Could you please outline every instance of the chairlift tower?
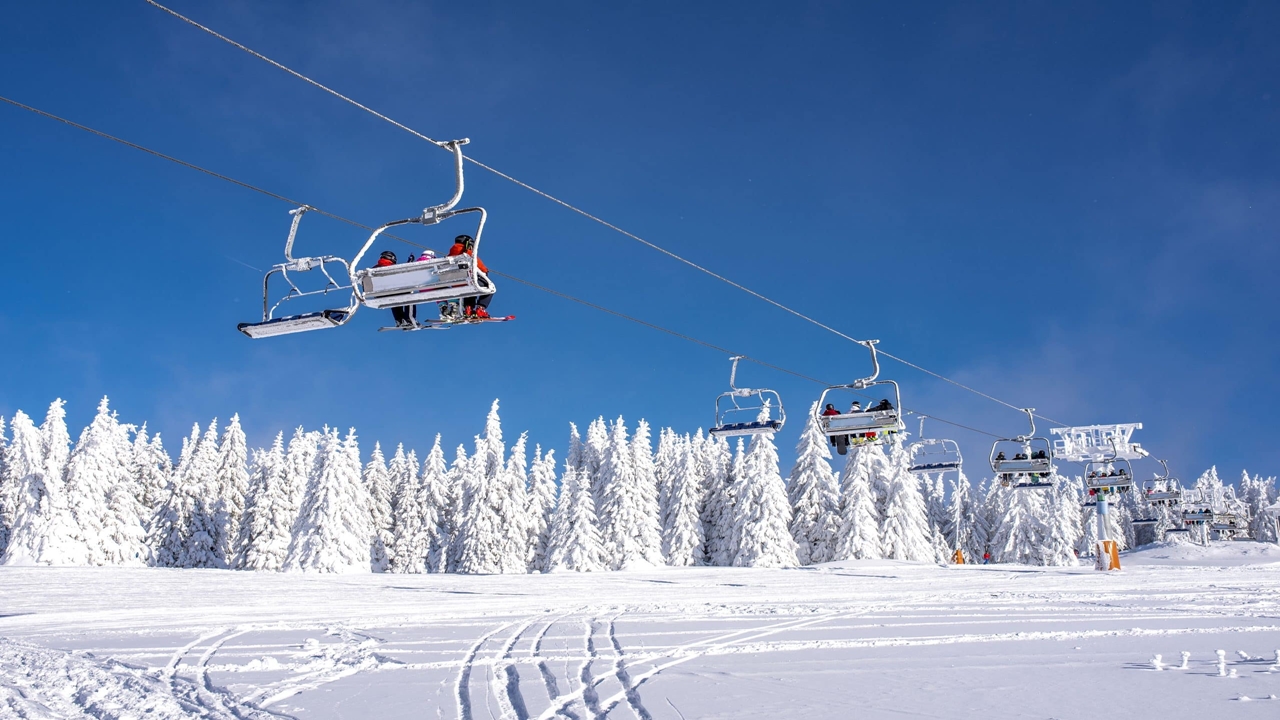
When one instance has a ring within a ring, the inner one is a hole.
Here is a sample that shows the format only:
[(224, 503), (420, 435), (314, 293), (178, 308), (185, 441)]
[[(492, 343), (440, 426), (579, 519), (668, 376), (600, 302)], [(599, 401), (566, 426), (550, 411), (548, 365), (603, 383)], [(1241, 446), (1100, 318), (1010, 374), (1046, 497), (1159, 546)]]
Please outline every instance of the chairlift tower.
[[(1054, 428), (1049, 431), (1058, 437), (1054, 442), (1054, 456), (1067, 461), (1085, 463), (1090, 493), (1096, 498), (1096, 511), (1098, 539), (1096, 570), (1120, 570), (1117, 543), (1109, 538), (1107, 528), (1107, 517), (1109, 513), (1108, 495), (1131, 489), (1133, 485), (1133, 474), (1130, 461), (1148, 456), (1139, 444), (1131, 442), (1133, 432), (1142, 428), (1142, 423), (1122, 423), (1117, 424)], [(1118, 473), (1111, 467), (1118, 463), (1122, 469)]]

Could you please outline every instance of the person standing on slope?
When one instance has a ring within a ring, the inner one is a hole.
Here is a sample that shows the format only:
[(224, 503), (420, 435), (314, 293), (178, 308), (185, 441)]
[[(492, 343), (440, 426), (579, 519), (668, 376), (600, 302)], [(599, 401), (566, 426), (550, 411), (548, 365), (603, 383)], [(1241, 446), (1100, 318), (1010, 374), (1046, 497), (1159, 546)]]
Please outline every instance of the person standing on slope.
[[(463, 298), (463, 318), (489, 319), (487, 308), (492, 298), (492, 293), (480, 296), (472, 296)], [(475, 241), (470, 235), (460, 235), (455, 238), (455, 242), (448, 254), (450, 257), (464, 254), (474, 256)], [(489, 271), (482, 259), (476, 258), (476, 265), (480, 272), (487, 274)], [(486, 287), (490, 286), (486, 277), (479, 276), (480, 284)]]

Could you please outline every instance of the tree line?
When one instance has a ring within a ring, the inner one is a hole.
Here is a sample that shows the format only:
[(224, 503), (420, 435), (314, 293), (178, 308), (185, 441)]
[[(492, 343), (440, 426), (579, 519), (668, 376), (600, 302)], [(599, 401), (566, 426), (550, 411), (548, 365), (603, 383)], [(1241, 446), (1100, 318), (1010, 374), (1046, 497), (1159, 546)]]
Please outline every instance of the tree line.
[[(899, 438), (888, 445), (853, 449), (839, 474), (832, 470), (829, 443), (811, 419), (800, 436), (796, 463), (784, 481), (772, 433), (734, 441), (660, 428), (656, 445), (648, 422), (592, 420), (582, 435), (573, 423), (562, 463), (553, 449), (528, 448), (527, 433), (505, 443), (496, 400), (490, 408), (482, 434), (447, 458), (439, 434), (423, 458), (399, 445), (388, 459), (378, 442), (364, 457), (354, 428), (343, 434), (334, 428), (278, 434), (269, 448), (250, 450), (238, 417), (193, 428), (174, 463), (157, 434), (119, 421), (104, 397), (93, 420), (72, 444), (61, 399), (53, 402), (39, 427), (22, 410), (0, 423), (0, 562), (6, 564), (123, 565), (275, 571), (509, 573), (618, 570), (658, 565), (691, 566), (788, 567), (836, 560), (881, 558), (925, 562), (978, 561), (1067, 566), (1092, 553), (1097, 531), (1081, 478), (1058, 477), (1049, 491), (1016, 491), (987, 478), (973, 486), (963, 472), (944, 477), (910, 473), (910, 452)], [(1213, 467), (1195, 483), (1244, 522), (1254, 539), (1275, 541), (1275, 531), (1262, 509), (1276, 500), (1276, 479), (1245, 474), (1238, 488), (1224, 485)], [(1141, 492), (1123, 494), (1110, 517), (1109, 535), (1128, 548), (1182, 523), (1176, 508), (1150, 506)]]

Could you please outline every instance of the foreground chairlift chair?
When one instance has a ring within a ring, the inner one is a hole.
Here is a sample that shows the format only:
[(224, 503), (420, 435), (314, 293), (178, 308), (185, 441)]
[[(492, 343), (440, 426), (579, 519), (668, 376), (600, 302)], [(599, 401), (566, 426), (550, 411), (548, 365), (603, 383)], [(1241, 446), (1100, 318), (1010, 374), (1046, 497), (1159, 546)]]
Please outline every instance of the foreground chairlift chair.
[[(736, 372), (739, 361), (745, 356), (732, 356), (731, 361), (730, 390), (717, 396), (715, 425), (709, 431), (712, 436), (725, 437), (756, 435), (776, 432), (782, 429), (785, 423), (785, 412), (779, 393), (769, 389), (736, 388)], [(774, 420), (772, 410), (776, 405), (778, 417)], [(746, 422), (738, 418), (749, 418)]]
[(948, 472), (958, 472), (962, 469), (963, 459), (958, 445), (954, 440), (944, 439), (923, 438), (923, 431), (925, 416), (920, 416), (920, 424), (919, 439), (908, 446), (910, 457), (909, 471), (915, 473), (933, 473), (944, 474)]
[(1163, 472), (1159, 477), (1143, 482), (1143, 488), (1146, 498), (1150, 504), (1167, 506), (1179, 503), (1182, 496), (1182, 492), (1179, 481), (1175, 478), (1170, 477), (1167, 464), (1164, 460), (1156, 458), (1163, 468)]
[[(824, 434), (831, 439), (839, 455), (845, 455), (849, 446), (866, 446), (884, 444), (894, 434), (902, 431), (905, 427), (901, 419), (901, 398), (899, 385), (891, 380), (877, 380), (880, 370), (875, 346), (879, 340), (869, 340), (859, 342), (870, 350), (873, 367), (872, 375), (845, 385), (831, 386), (824, 390), (815, 409), (815, 418)], [(868, 409), (862, 412), (845, 413), (833, 415), (821, 415), (828, 395), (831, 391), (847, 390), (862, 391), (878, 385), (892, 385), (894, 400), (893, 407), (885, 410)]]
[(1018, 489), (1050, 489), (1053, 485), (1052, 477), (1055, 470), (1052, 446), (1047, 438), (1036, 436), (1034, 408), (1023, 408), (1023, 412), (1027, 414), (1030, 426), (1029, 433), (1011, 438), (1000, 439), (994, 442), (990, 454), (990, 466), (1003, 486)]
[[(360, 304), (377, 309), (415, 305), (440, 301), (452, 301), (467, 297), (490, 295), (496, 292), (496, 288), (485, 272), (479, 270), (480, 245), (487, 214), (482, 207), (455, 209), (464, 192), (464, 158), (461, 147), (470, 141), (462, 138), (445, 144), (455, 155), (456, 191), (445, 204), (425, 208), (420, 216), (390, 222), (374, 230), (350, 264), (353, 269), (353, 289)], [(463, 214), (478, 214), (479, 218), (474, 237), (473, 255), (461, 254), (381, 267), (359, 268), (360, 261), (383, 233), (390, 228), (411, 224), (430, 226)]]
[[(315, 257), (293, 258), (292, 250), (301, 218), (310, 207), (304, 206), (291, 211), (293, 217), (285, 249), (286, 262), (273, 266), (266, 274), (263, 281), (263, 319), (259, 322), (241, 323), (236, 327), (248, 337), (256, 339), (336, 327), (348, 322), (358, 307), (354, 294), (349, 295), (348, 306), (274, 318), (275, 311), (285, 302), (300, 298), (350, 290), (351, 267), (345, 259), (330, 255)], [(289, 275), (307, 272), (318, 269), (327, 282), (321, 290), (302, 291)], [(269, 286), (272, 275), (280, 274), (290, 289), (274, 305), (270, 304)], [(340, 266), (346, 285), (340, 285), (329, 272), (329, 266)]]

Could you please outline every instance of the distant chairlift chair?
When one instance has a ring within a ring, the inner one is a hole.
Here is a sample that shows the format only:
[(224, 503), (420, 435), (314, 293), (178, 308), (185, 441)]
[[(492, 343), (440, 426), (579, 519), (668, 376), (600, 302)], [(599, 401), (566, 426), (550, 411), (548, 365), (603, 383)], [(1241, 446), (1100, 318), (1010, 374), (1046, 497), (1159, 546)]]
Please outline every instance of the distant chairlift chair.
[[(1130, 461), (1121, 455), (1117, 450), (1102, 458), (1088, 461), (1085, 466), (1085, 483), (1090, 495), (1095, 495), (1100, 493), (1115, 494), (1128, 491), (1134, 487), (1133, 470)], [(1117, 441), (1112, 437), (1113, 446)]]
[[(420, 216), (391, 222), (375, 229), (351, 263), (354, 273), (354, 291), (359, 302), (367, 307), (379, 309), (461, 299), (466, 297), (489, 295), (496, 292), (496, 287), (486, 273), (479, 271), (480, 246), (487, 214), (482, 207), (455, 209), (464, 192), (464, 158), (461, 147), (470, 141), (462, 138), (445, 144), (455, 154), (456, 193), (444, 204), (426, 208)], [(475, 233), (473, 255), (463, 254), (386, 266), (359, 269), (359, 262), (382, 234), (390, 228), (409, 224), (434, 225), (459, 215), (479, 214), (478, 226)]]
[[(775, 390), (742, 388), (736, 388), (736, 372), (739, 361), (745, 356), (732, 356), (731, 361), (730, 390), (717, 396), (715, 425), (708, 431), (712, 436), (725, 437), (758, 435), (780, 431), (785, 423), (785, 411), (779, 394)], [(776, 404), (778, 418), (774, 420), (773, 409)], [(737, 420), (743, 417), (750, 417), (747, 421)]]
[[(815, 409), (816, 418), (823, 433), (833, 441), (839, 455), (846, 455), (849, 446), (866, 446), (884, 444), (893, 435), (903, 430), (900, 387), (893, 380), (877, 380), (880, 370), (875, 346), (879, 340), (869, 340), (859, 342), (870, 350), (873, 367), (872, 375), (845, 385), (831, 386), (824, 390)], [(868, 409), (862, 412), (821, 415), (828, 395), (831, 391), (848, 390), (862, 391), (878, 385), (889, 385), (893, 388), (894, 403), (891, 408), (883, 410)]]
[[(350, 290), (351, 267), (345, 259), (330, 255), (315, 257), (293, 258), (292, 250), (301, 218), (310, 207), (304, 206), (291, 211), (293, 217), (285, 249), (286, 262), (274, 266), (265, 274), (263, 282), (263, 316), (260, 322), (241, 323), (236, 327), (249, 338), (257, 339), (336, 327), (347, 323), (359, 307), (353, 292), (347, 306), (274, 318), (275, 311), (285, 302), (300, 298)], [(318, 269), (327, 282), (321, 290), (301, 291), (289, 273), (303, 273)], [(270, 302), (269, 288), (271, 276), (280, 274), (289, 287), (288, 292), (272, 306)], [(340, 285), (329, 273), (329, 265), (336, 265), (342, 269), (347, 285)]]
[(1181, 500), (1182, 494), (1179, 481), (1175, 478), (1170, 477), (1166, 461), (1157, 458), (1163, 467), (1163, 472), (1159, 477), (1143, 482), (1143, 490), (1147, 500), (1151, 505), (1166, 506), (1178, 504)]
[(998, 440), (993, 443), (990, 456), (990, 466), (1003, 486), (1023, 490), (1039, 490), (1052, 488), (1054, 471), (1052, 446), (1047, 438), (1036, 436), (1034, 408), (1023, 408), (1029, 419), (1030, 429), (1028, 434)]
[(920, 416), (919, 439), (908, 447), (910, 458), (909, 471), (913, 473), (936, 473), (940, 475), (950, 472), (959, 473), (962, 468), (963, 460), (958, 444), (952, 440), (946, 439), (924, 438), (923, 431), (925, 416)]

